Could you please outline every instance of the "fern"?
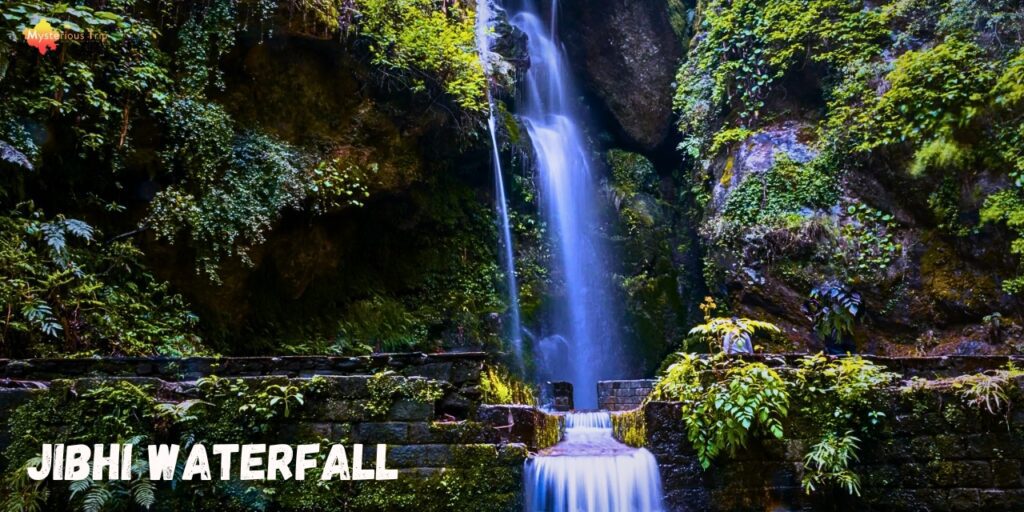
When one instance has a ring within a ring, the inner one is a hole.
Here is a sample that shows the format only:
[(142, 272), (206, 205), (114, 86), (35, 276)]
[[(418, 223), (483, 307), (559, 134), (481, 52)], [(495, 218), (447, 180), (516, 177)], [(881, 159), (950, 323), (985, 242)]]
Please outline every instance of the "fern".
[(753, 353), (753, 347), (751, 341), (751, 335), (759, 330), (774, 332), (780, 332), (778, 327), (768, 322), (743, 318), (733, 318), (719, 317), (710, 319), (704, 324), (699, 325), (690, 330), (690, 335), (698, 334), (711, 336), (720, 340), (723, 352), (728, 354), (739, 353)]
[(112, 495), (105, 482), (92, 487), (85, 495), (82, 504), (82, 512), (100, 512), (107, 503), (111, 501)]
[(138, 505), (147, 509), (151, 508), (156, 503), (155, 486), (148, 478), (140, 477), (132, 483), (131, 492), (134, 502)]
[(0, 503), (0, 512), (42, 512), (50, 496), (50, 490), (45, 486), (46, 480), (35, 481), (29, 478), (27, 472), (28, 468), (38, 466), (41, 462), (41, 458), (37, 456), (30, 459), (18, 470), (11, 473), (5, 477), (0, 491), (5, 497)]

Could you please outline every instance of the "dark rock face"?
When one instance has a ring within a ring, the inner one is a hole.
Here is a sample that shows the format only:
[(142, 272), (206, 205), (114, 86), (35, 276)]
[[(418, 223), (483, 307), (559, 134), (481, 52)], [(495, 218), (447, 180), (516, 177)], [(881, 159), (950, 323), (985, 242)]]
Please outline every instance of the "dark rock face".
[(673, 80), (684, 49), (669, 22), (668, 4), (664, 1), (639, 2), (627, 0), (607, 0), (596, 2), (584, 0), (569, 0), (562, 3), (559, 15), (565, 44), (570, 57), (584, 81), (583, 85), (602, 101), (628, 138), (645, 150), (652, 150), (663, 142), (671, 131)]

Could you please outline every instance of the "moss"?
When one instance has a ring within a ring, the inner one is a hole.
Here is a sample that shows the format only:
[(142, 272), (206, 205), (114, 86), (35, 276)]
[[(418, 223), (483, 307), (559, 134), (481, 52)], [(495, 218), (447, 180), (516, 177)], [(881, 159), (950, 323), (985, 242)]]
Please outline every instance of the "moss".
[(735, 163), (735, 158), (733, 155), (729, 155), (724, 166), (722, 174), (719, 180), (719, 185), (723, 187), (729, 187), (733, 178), (733, 171)]
[(508, 404), (537, 405), (536, 391), (532, 386), (503, 368), (487, 364), (482, 372), (480, 382), (481, 402), (487, 404)]
[(920, 265), (923, 287), (929, 297), (958, 309), (977, 314), (989, 313), (988, 309), (989, 305), (998, 302), (999, 286), (991, 275), (978, 271), (962, 260), (954, 248), (937, 236), (930, 235), (924, 237), (922, 241), (925, 251), (920, 260)]
[(555, 445), (562, 439), (562, 424), (563, 420), (561, 416), (551, 415), (542, 413), (538, 415), (540, 419), (535, 436), (536, 449), (544, 449)]
[(367, 382), (370, 398), (366, 404), (366, 410), (373, 417), (383, 417), (397, 401), (403, 399), (423, 403), (432, 403), (443, 396), (442, 382), (416, 377), (404, 377), (389, 371), (375, 373)]
[[(456, 447), (453, 452), (453, 467), (421, 474), (421, 478), (414, 478), (409, 475), (394, 481), (376, 482), (372, 485), (359, 485), (352, 497), (344, 500), (347, 506), (355, 510), (375, 510), (427, 512), (443, 512), (457, 510), (517, 511), (522, 509), (521, 464), (502, 460), (504, 454), (492, 445)], [(338, 502), (337, 498), (329, 499), (321, 503)]]
[(444, 443), (476, 443), (487, 442), (493, 434), (493, 428), (478, 421), (468, 421), (446, 422), (431, 422), (429, 425), (429, 432)]
[(786, 214), (795, 214), (807, 209), (825, 210), (836, 204), (839, 198), (838, 182), (832, 159), (826, 156), (822, 156), (807, 164), (798, 163), (782, 153), (778, 153), (772, 167), (763, 175), (753, 174), (746, 177), (730, 195), (725, 207), (724, 216), (744, 225), (765, 224), (777, 224), (784, 221)]
[(635, 447), (642, 447), (646, 445), (647, 441), (647, 428), (644, 408), (641, 407), (631, 411), (616, 413), (612, 415), (613, 433), (615, 438), (627, 445)]

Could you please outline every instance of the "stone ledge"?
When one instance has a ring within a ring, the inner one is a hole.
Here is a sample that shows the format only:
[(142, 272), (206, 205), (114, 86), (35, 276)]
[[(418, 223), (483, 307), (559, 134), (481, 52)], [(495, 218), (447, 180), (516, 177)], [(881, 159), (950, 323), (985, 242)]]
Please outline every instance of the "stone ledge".
[(438, 380), (446, 380), (456, 384), (475, 379), (474, 370), (485, 361), (488, 355), (482, 352), (436, 353), (392, 353), (350, 357), (316, 356), (252, 357), (228, 357), (222, 358), (206, 357), (172, 358), (163, 357), (143, 358), (138, 357), (86, 359), (0, 359), (0, 381), (7, 379), (23, 381), (84, 377), (153, 377), (171, 381), (190, 380), (209, 375), (228, 377), (277, 375), (296, 378), (320, 375), (364, 375), (386, 370), (392, 370), (407, 376), (421, 376)]

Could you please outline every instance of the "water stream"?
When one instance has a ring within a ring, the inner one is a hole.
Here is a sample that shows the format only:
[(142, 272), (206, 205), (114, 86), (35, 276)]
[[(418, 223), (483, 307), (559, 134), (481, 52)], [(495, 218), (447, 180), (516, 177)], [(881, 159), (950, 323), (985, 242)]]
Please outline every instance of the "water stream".
[[(515, 262), (513, 245), (499, 147), (497, 139), (496, 110), (490, 88), (487, 87), (488, 111), (488, 125), (491, 141), (496, 200), (501, 234), (502, 267), (506, 277), (507, 299), (509, 309), (507, 333), (511, 341), (514, 359), (519, 371), (523, 371), (522, 346), (522, 331), (517, 280), (515, 272)], [(482, 65), (486, 76), (491, 76), (492, 55), (491, 48), (492, 39), (491, 32), (493, 17), (489, 0), (477, 0), (476, 42)]]
[(570, 381), (574, 384), (576, 407), (597, 408), (596, 381), (619, 377), (616, 336), (618, 315), (611, 306), (611, 281), (605, 267), (605, 249), (601, 238), (597, 200), (599, 196), (592, 170), (591, 151), (584, 136), (576, 103), (577, 97), (563, 50), (557, 42), (554, 22), (557, 10), (557, 1), (553, 2), (547, 24), (530, 0), (511, 13), (510, 23), (526, 35), (530, 64), (523, 83), (523, 97), (517, 112), (527, 129), (536, 159), (542, 203), (541, 211), (558, 256), (554, 273), (561, 274), (564, 284), (563, 303), (555, 311), (554, 327), (567, 341), (569, 356), (564, 358), (541, 353), (541, 360), (564, 360), (568, 363), (546, 369), (545, 379)]
[(627, 512), (640, 511), (657, 512), (663, 510), (661, 481), (657, 464), (654, 457), (648, 450), (631, 448), (613, 439), (610, 413), (602, 411), (570, 413), (566, 415), (566, 428), (564, 441), (528, 460), (525, 471), (526, 510), (532, 512), (540, 511), (559, 512)]

